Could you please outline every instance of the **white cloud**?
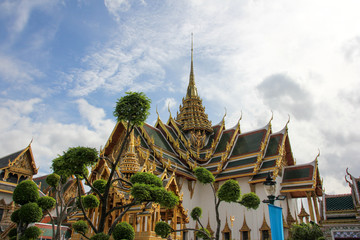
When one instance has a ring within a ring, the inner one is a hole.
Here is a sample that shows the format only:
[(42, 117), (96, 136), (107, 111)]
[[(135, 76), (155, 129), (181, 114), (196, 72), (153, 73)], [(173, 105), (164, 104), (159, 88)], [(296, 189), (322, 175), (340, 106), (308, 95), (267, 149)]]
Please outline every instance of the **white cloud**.
[(30, 99), (26, 101), (14, 101), (16, 100), (1, 101), (0, 106), (1, 115), (0, 122), (1, 133), (0, 140), (1, 144), (0, 149), (0, 156), (5, 156), (26, 147), (32, 138), (34, 140), (32, 145), (34, 157), (37, 165), (40, 169), (40, 174), (44, 174), (50, 172), (51, 161), (64, 151), (70, 147), (79, 146), (88, 146), (98, 149), (105, 144), (115, 124), (112, 120), (106, 119), (103, 109), (94, 107), (81, 98), (78, 102), (80, 114), (91, 124), (91, 128), (84, 124), (79, 123), (67, 124), (60, 123), (51, 118), (46, 119), (42, 122), (34, 121), (31, 116), (37, 113), (40, 104), (45, 104), (39, 99)]

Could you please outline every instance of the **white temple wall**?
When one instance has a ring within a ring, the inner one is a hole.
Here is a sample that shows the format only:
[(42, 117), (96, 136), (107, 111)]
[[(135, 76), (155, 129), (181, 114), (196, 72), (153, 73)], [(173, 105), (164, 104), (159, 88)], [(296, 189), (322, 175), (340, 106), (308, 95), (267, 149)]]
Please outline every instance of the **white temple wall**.
[[(247, 224), (251, 230), (251, 239), (260, 239), (260, 234), (259, 230), (263, 223), (264, 214), (267, 223), (270, 227), (270, 223), (267, 205), (261, 202), (259, 208), (255, 210), (249, 210), (245, 207), (239, 204), (222, 202), (219, 208), (221, 223), (220, 232), (224, 229), (227, 218), (228, 225), (232, 233), (232, 239), (240, 239), (240, 234), (239, 230), (242, 228), (245, 214)], [(190, 200), (190, 192), (188, 188), (188, 181), (184, 180), (181, 191), (183, 192), (183, 206), (189, 210), (189, 216), (191, 212), (192, 209), (197, 206), (202, 209), (202, 217), (200, 220), (205, 228), (210, 220), (211, 229), (215, 232), (216, 228), (215, 205), (214, 201), (213, 192), (210, 185), (206, 185), (196, 182), (193, 196)], [(289, 199), (286, 201), (276, 201), (275, 205), (283, 208), (283, 214), (286, 221), (287, 214), (287, 202), (289, 202), (289, 206), (293, 217), (295, 217), (294, 210), (297, 207), (296, 200)], [(234, 179), (239, 182), (241, 189), (241, 194), (250, 193), (249, 177)], [(262, 182), (255, 185), (255, 192), (259, 197), (261, 201), (267, 198)], [(195, 222), (189, 217), (189, 222), (186, 227), (195, 228)], [(194, 234), (189, 231), (188, 238), (189, 240), (194, 239)], [(233, 226), (232, 228), (231, 225), (230, 216), (234, 217)], [(280, 176), (276, 179), (277, 183), (281, 182)], [(221, 181), (219, 184), (220, 187), (225, 181)], [(280, 189), (280, 185), (279, 183), (276, 189)], [(279, 195), (279, 190), (277, 191), (276, 195)]]

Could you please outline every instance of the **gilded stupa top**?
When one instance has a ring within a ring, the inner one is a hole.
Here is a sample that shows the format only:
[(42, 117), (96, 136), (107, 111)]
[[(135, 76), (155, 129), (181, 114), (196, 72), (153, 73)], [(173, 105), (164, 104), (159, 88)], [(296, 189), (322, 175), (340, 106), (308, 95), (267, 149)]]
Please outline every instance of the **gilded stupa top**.
[(214, 131), (211, 126), (211, 122), (208, 120), (208, 116), (205, 112), (205, 108), (202, 104), (202, 99), (198, 96), (197, 89), (195, 83), (193, 61), (193, 40), (191, 46), (191, 67), (190, 71), (189, 84), (187, 90), (186, 97), (182, 101), (182, 107), (180, 104), (179, 112), (176, 119), (181, 125), (183, 132), (197, 132), (201, 131), (205, 133), (210, 133)]

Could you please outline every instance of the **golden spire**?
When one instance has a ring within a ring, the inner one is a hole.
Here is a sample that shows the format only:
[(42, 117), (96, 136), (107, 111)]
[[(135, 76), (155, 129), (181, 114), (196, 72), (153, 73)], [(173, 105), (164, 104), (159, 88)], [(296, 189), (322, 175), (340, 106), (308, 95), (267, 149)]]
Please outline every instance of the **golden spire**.
[(191, 40), (191, 66), (189, 80), (189, 84), (187, 90), (186, 98), (198, 97), (197, 90), (195, 83), (194, 71), (193, 62), (193, 34), (191, 34), (192, 39)]
[[(192, 34), (191, 49), (191, 67), (190, 71), (189, 84), (187, 90), (186, 96), (182, 102), (182, 107), (180, 104), (180, 110), (177, 115), (176, 121), (181, 124), (183, 132), (192, 132), (197, 134), (201, 139), (205, 139), (204, 134), (214, 132), (211, 126), (211, 122), (208, 120), (208, 116), (205, 112), (205, 108), (202, 104), (202, 99), (198, 96), (197, 89), (195, 83), (193, 61), (193, 36)], [(198, 141), (197, 148), (202, 147), (201, 141)], [(195, 134), (193, 138), (196, 138)]]

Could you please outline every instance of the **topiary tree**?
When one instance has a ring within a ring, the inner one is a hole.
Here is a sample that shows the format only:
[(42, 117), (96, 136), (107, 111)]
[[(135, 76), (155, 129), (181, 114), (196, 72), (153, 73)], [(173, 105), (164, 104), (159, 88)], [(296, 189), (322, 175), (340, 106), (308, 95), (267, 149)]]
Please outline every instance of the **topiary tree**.
[(37, 201), (39, 205), (42, 206), (42, 204), (50, 204), (51, 200), (56, 207), (55, 210), (56, 217), (55, 218), (49, 210), (45, 212), (50, 216), (52, 225), (53, 234), (52, 238), (55, 239), (60, 240), (61, 236), (61, 225), (65, 222), (69, 215), (76, 211), (77, 209), (75, 198), (65, 198), (64, 194), (67, 188), (71, 185), (73, 181), (76, 181), (71, 177), (67, 178), (69, 173), (65, 173), (66, 177), (62, 177), (56, 173), (52, 173), (46, 177), (46, 183), (52, 187), (50, 191), (56, 198), (42, 197), (45, 199)]
[[(150, 104), (150, 99), (147, 98), (144, 93), (129, 92), (117, 101), (114, 114), (118, 121), (124, 122), (126, 132), (116, 158), (112, 156), (109, 158), (102, 156), (98, 157), (98, 153), (95, 149), (80, 147), (70, 148), (60, 156), (53, 160), (52, 168), (54, 172), (64, 178), (74, 175), (77, 180), (78, 186), (78, 196), (81, 196), (81, 191), (80, 180), (83, 179), (90, 188), (92, 193), (87, 196), (78, 198), (82, 200), (77, 201), (77, 206), (81, 209), (84, 219), (96, 235), (94, 236), (104, 236), (98, 234), (104, 233), (106, 221), (108, 221), (108, 216), (114, 211), (121, 210), (120, 216), (113, 220), (109, 229), (105, 234), (111, 236), (113, 232), (119, 232), (122, 227), (127, 227), (124, 225), (118, 225), (122, 217), (131, 206), (145, 202), (156, 202), (165, 207), (171, 208), (178, 204), (178, 198), (171, 192), (166, 191), (162, 185), (162, 181), (157, 177), (149, 173), (137, 173), (129, 181), (122, 178), (115, 178), (116, 174), (116, 169), (120, 163), (120, 159), (124, 150), (130, 135), (135, 126), (141, 126), (145, 121), (149, 114)], [(133, 196), (133, 201), (124, 205), (114, 207), (110, 209), (108, 203), (111, 187), (118, 182), (122, 182), (124, 188), (128, 188)], [(109, 167), (110, 172), (107, 180), (97, 180), (91, 183), (88, 177), (88, 167), (95, 165), (100, 158), (105, 159)], [(98, 210), (99, 214), (99, 218), (94, 222), (89, 218), (85, 209), (88, 207), (96, 207), (100, 206)], [(78, 225), (73, 225), (74, 230), (81, 234), (85, 235), (84, 229), (74, 228)], [(98, 199), (98, 202), (94, 199)]]
[[(35, 226), (27, 227), (32, 223), (38, 222), (44, 217), (43, 211), (47, 211), (54, 207), (54, 199), (50, 197), (39, 197), (39, 190), (37, 186), (33, 181), (29, 180), (25, 180), (18, 184), (14, 190), (13, 197), (13, 201), (17, 204), (22, 205), (19, 209), (13, 212), (11, 216), (11, 220), (17, 224), (16, 233), (15, 230), (12, 233), (13, 236), (14, 234), (20, 239), (24, 238), (27, 239), (37, 239), (41, 234), (40, 229)], [(14, 236), (11, 237), (14, 238)]]
[[(215, 211), (216, 218), (217, 224), (215, 235), (215, 239), (218, 240), (220, 239), (220, 230), (221, 222), (219, 214), (219, 207), (222, 202), (237, 203), (249, 209), (257, 209), (260, 204), (260, 200), (258, 196), (254, 193), (250, 192), (241, 196), (241, 192), (240, 187), (238, 182), (234, 180), (228, 180), (221, 186), (217, 192), (216, 191), (214, 185), (215, 178), (211, 172), (206, 169), (202, 167), (198, 167), (194, 169), (194, 173), (198, 181), (204, 184), (210, 184), (214, 195)], [(212, 237), (210, 235), (203, 226), (200, 221), (201, 213), (201, 208), (196, 207), (192, 210), (191, 215), (192, 219), (199, 223), (201, 231), (192, 229), (186, 229), (176, 230), (179, 231), (191, 230), (198, 231), (197, 236), (204, 239)], [(159, 231), (158, 235), (164, 237), (165, 231)], [(176, 232), (169, 226), (170, 232)], [(163, 225), (160, 229), (166, 229)], [(163, 223), (160, 224), (165, 225)]]
[(323, 234), (323, 233), (320, 228), (316, 223), (312, 222), (309, 223), (293, 224), (290, 229), (291, 237), (290, 236), (289, 240), (319, 240), (324, 239)]

